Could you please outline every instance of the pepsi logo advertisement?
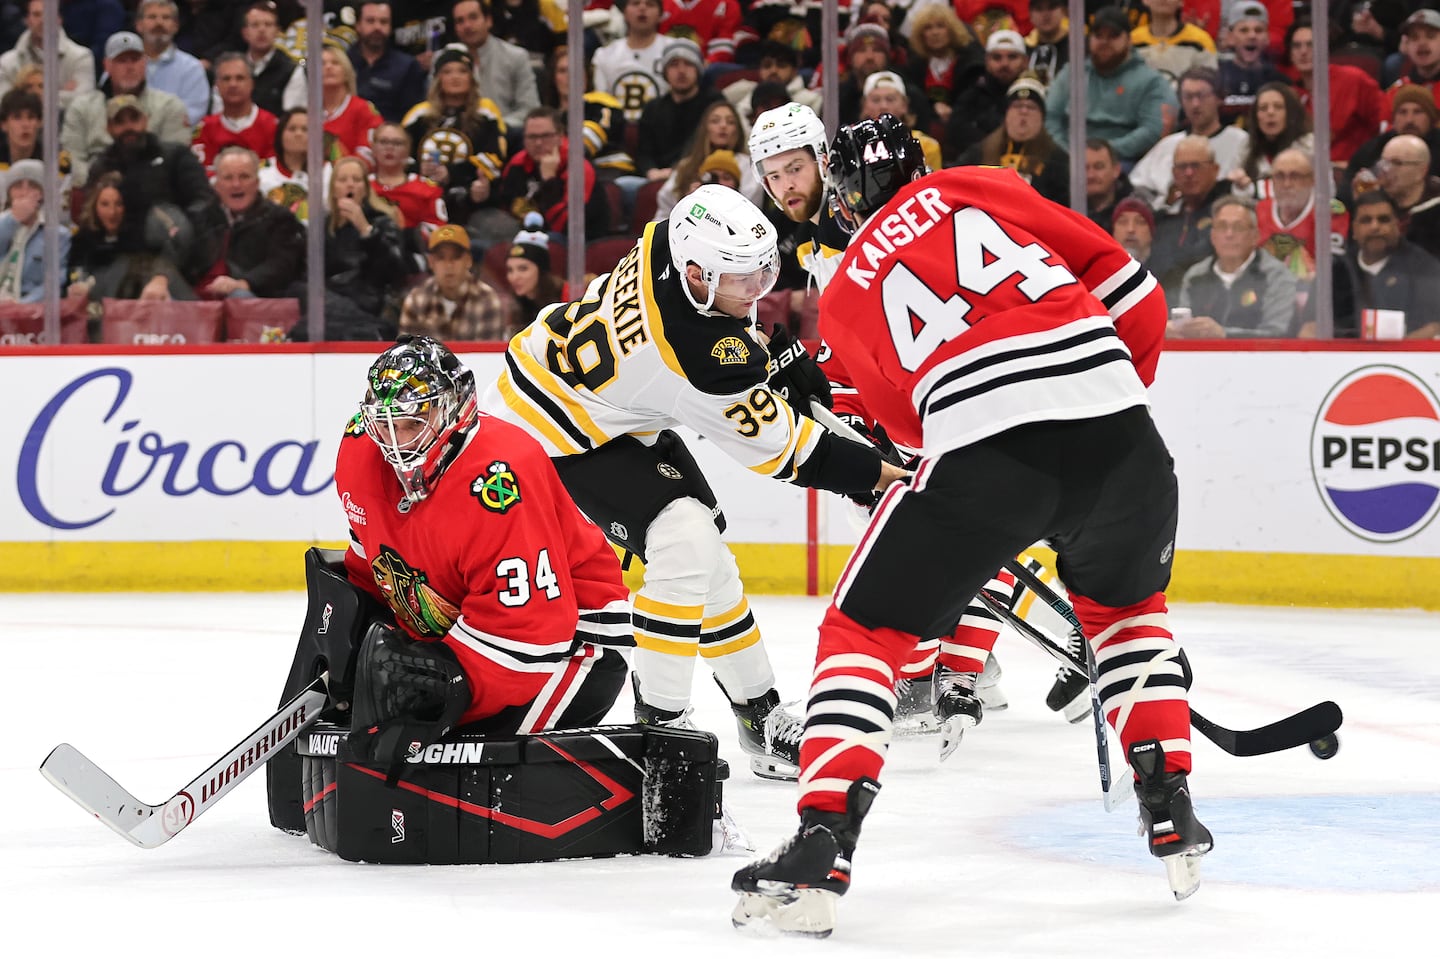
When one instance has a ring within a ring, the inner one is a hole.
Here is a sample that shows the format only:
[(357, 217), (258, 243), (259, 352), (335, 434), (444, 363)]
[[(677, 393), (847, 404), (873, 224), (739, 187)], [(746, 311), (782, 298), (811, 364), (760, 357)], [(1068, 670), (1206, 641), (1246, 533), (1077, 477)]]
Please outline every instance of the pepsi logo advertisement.
[(1367, 365), (1348, 374), (1333, 386), (1319, 407), (1312, 432), (1311, 461), (1316, 487), (1328, 511), (1341, 526), (1356, 536), (1372, 542), (1386, 543), (1404, 541), (1425, 529), (1440, 510), (1440, 403), (1431, 387), (1406, 369), (1389, 365)]

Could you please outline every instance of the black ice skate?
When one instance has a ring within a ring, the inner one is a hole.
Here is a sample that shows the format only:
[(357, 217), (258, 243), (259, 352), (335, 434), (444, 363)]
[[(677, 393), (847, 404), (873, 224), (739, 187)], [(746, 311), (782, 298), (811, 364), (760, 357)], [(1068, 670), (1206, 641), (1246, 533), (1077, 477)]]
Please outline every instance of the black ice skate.
[(974, 673), (961, 673), (941, 666), (937, 674), (937, 690), (935, 710), (941, 724), (940, 760), (948, 758), (958, 746), (966, 730), (979, 724), (983, 716), (983, 705), (975, 691), (978, 675)]
[(1136, 774), (1135, 790), (1139, 805), (1140, 834), (1145, 837), (1151, 853), (1165, 865), (1168, 880), (1176, 900), (1184, 900), (1197, 890), (1200, 882), (1199, 859), (1213, 848), (1213, 836), (1195, 816), (1185, 773), (1164, 772), (1165, 753), (1157, 740), (1133, 743), (1128, 752), (1129, 761)]
[(638, 674), (631, 671), (631, 678), (635, 702), (634, 713), (637, 724), (664, 726), (673, 728), (696, 729), (691, 717), (694, 708), (688, 706), (682, 710), (675, 711), (663, 709), (646, 703), (642, 697)]
[(749, 755), (751, 769), (758, 777), (780, 781), (794, 781), (798, 778), (800, 740), (803, 733), (803, 721), (780, 706), (778, 692), (773, 688), (761, 696), (741, 704), (731, 704), (737, 723), (741, 747)]
[[(1085, 673), (1063, 666), (1057, 671), (1054, 683), (1046, 698), (1046, 706), (1053, 711), (1062, 713), (1065, 719), (1072, 724), (1083, 721), (1090, 715), (1091, 709), (1088, 678)], [(1066, 649), (1083, 662), (1086, 658), (1085, 641), (1078, 631), (1072, 630), (1065, 641)]]
[(732, 922), (737, 929), (757, 934), (781, 934), (821, 938), (829, 936), (835, 925), (837, 899), (848, 890), (854, 851), (862, 821), (880, 786), (870, 778), (861, 778), (848, 789), (845, 814), (805, 809), (798, 832), (765, 858), (751, 863), (735, 873), (731, 886), (740, 896), (732, 915)]
[(931, 734), (939, 732), (940, 722), (934, 711), (935, 686), (933, 673), (922, 677), (897, 679), (895, 686), (897, 702), (894, 720), (894, 735), (898, 737)]

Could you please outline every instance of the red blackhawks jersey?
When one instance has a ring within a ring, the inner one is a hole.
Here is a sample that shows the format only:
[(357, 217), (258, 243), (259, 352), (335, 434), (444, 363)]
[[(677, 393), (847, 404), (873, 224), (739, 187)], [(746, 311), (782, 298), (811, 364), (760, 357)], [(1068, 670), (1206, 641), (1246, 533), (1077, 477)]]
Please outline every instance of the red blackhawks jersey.
[(371, 144), (374, 129), (385, 122), (371, 102), (355, 95), (349, 95), (332, 111), (326, 111), (323, 130), (334, 135), (345, 155), (358, 155), (373, 168), (374, 159)]
[(386, 603), (405, 632), (419, 640), (444, 642), (457, 656), (472, 688), (472, 704), (460, 721), (466, 723), (494, 715), (508, 707), (531, 703), (518, 731), (530, 732), (549, 728), (565, 709), (601, 652), (598, 646), (633, 646), (628, 597), (616, 556), (599, 529), (581, 514), (562, 485), (548, 456), (522, 430), (482, 414), (471, 438), (425, 500), (401, 510), (402, 493), (397, 476), (355, 418), (348, 426), (337, 457), (335, 484), (350, 527), (350, 547), (344, 559), (350, 579)]
[(275, 115), (256, 106), (244, 118), (232, 119), (221, 113), (207, 115), (195, 126), (192, 137), (192, 150), (208, 172), (212, 172), (215, 159), (226, 146), (237, 145), (253, 151), (262, 161), (275, 155), (275, 140), (278, 122)]
[(1145, 388), (1153, 379), (1165, 329), (1167, 309), (1156, 279), (1091, 220), (1041, 198), (1010, 169), (967, 167), (936, 172), (906, 186), (853, 237), (820, 302), (821, 366), (830, 380), (854, 387), (836, 395), (836, 413), (854, 413), (879, 422), (896, 443), (933, 455), (958, 448), (1024, 423), (1096, 417), (1146, 403)]
[(368, 179), (373, 193), (394, 205), (403, 216), (402, 228), (411, 228), (426, 224), (438, 226), (448, 223), (442, 189), (433, 181), (413, 173), (397, 184), (387, 187), (373, 173)]

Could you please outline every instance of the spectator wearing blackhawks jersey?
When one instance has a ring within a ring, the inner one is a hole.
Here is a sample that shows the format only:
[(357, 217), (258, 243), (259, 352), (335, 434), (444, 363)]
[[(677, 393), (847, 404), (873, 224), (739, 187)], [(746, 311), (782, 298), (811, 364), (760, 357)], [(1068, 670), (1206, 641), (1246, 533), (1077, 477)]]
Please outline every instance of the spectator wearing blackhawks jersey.
[(367, 164), (374, 164), (370, 141), (374, 130), (384, 121), (372, 103), (358, 96), (355, 71), (348, 57), (337, 49), (326, 47), (322, 53), (322, 100), (324, 112), (324, 130), (334, 136), (343, 154), (360, 156)]
[(274, 115), (256, 105), (252, 98), (254, 79), (242, 53), (226, 52), (215, 60), (216, 92), (221, 104), (220, 112), (205, 116), (195, 128), (192, 148), (208, 173), (212, 172), (214, 160), (225, 146), (235, 145), (246, 147), (263, 160), (273, 156), (278, 122)]
[(668, 91), (668, 85), (663, 75), (662, 52), (670, 39), (657, 32), (662, 10), (661, 0), (621, 0), (620, 4), (627, 29), (627, 34), (600, 47), (593, 56), (593, 85), (595, 90), (611, 94), (619, 100), (628, 122), (637, 122), (646, 103)]
[(521, 429), (477, 413), (474, 377), (442, 344), (432, 338), (406, 336), (379, 356), (368, 372), (364, 399), (342, 438), (335, 466), (336, 487), (350, 525), (345, 567), (351, 582), (391, 609), (397, 626), (368, 632), (356, 684), (389, 689), (391, 695), (362, 697), (380, 703), (426, 702), (424, 694), (399, 692), (410, 674), (445, 692), (431, 695), (430, 711), (359, 716), (347, 741), (348, 758), (390, 766), (403, 762), (413, 740), (428, 743), (453, 727), (500, 736), (595, 724), (604, 718), (624, 684), (626, 662), (618, 649), (634, 646), (626, 590), (615, 553), (566, 493), (546, 452)]
[(374, 144), (376, 167), (369, 179), (374, 193), (398, 209), (401, 217), (401, 226), (408, 228), (424, 225), (437, 226), (447, 223), (442, 190), (434, 181), (407, 170), (410, 158), (411, 140), (403, 127), (394, 123), (386, 123), (376, 129)]
[[(800, 828), (772, 853), (735, 873), (733, 924), (795, 934), (827, 935), (835, 925), (837, 899), (847, 892), (862, 822), (877, 796), (892, 724), (892, 693), (899, 669), (921, 637), (943, 635), (1000, 565), (1044, 537), (1056, 546), (1076, 613), (1093, 642), (1102, 706), (1132, 768), (1147, 848), (1164, 863), (1174, 894), (1188, 896), (1199, 883), (1198, 860), (1214, 842), (1192, 811), (1187, 777), (1191, 763), (1187, 670), (1168, 623), (1165, 595), (1176, 525), (1176, 482), (1167, 450), (1149, 414), (1144, 386), (1153, 376), (1165, 326), (1165, 302), (1154, 279), (1099, 228), (1081, 215), (1040, 198), (1011, 171), (966, 166), (920, 177), (919, 147), (905, 130), (869, 121), (841, 130), (828, 154), (840, 217), (855, 230), (839, 270), (821, 299), (820, 335), (846, 369), (868, 409), (896, 442), (926, 451), (911, 482), (885, 492), (823, 618), (809, 701), (825, 705), (822, 720), (813, 706), (801, 743)], [(913, 561), (965, 541), (965, 557), (936, 566)]]
[(664, 0), (664, 9), (660, 28), (669, 37), (683, 36), (693, 38), (701, 49), (708, 64), (731, 63), (735, 60), (735, 34), (741, 24), (742, 12), (740, 0)]
[[(258, 172), (259, 191), (268, 200), (286, 209), (302, 222), (308, 222), (308, 203), (310, 180), (306, 166), (308, 161), (308, 113), (302, 106), (286, 112), (278, 120), (274, 148), (274, 155), (263, 163)], [(332, 138), (327, 133), (325, 140), (324, 160), (321, 171), (319, 196), (328, 195), (332, 158), (339, 155)]]
[(752, 333), (754, 304), (771, 289), (779, 269), (775, 232), (758, 209), (733, 190), (707, 183), (694, 192), (666, 220), (650, 224), (613, 272), (594, 280), (578, 304), (553, 304), (510, 342), (506, 370), (484, 395), (482, 408), (524, 429), (542, 443), (577, 503), (615, 543), (645, 561), (644, 583), (635, 596), (637, 720), (653, 723), (682, 723), (689, 709), (695, 656), (706, 659), (728, 698), (753, 771), (765, 778), (794, 778), (800, 719), (780, 708), (775, 679), (732, 555), (720, 537), (726, 523), (708, 483), (675, 428), (689, 426), (759, 476), (848, 493), (864, 493), (904, 475), (870, 448), (839, 439), (766, 388), (769, 355)]

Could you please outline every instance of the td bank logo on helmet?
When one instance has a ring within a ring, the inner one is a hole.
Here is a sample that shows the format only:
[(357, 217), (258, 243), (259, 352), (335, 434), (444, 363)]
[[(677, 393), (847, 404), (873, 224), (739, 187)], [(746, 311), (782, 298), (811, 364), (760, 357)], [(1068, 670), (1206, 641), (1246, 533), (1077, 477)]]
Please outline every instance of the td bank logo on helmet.
[(1374, 542), (1393, 542), (1409, 538), (1424, 529), (1440, 510), (1440, 404), (1431, 388), (1413, 374), (1397, 366), (1376, 365), (1357, 369), (1340, 380), (1328, 393), (1318, 411), (1311, 438), (1312, 470), (1320, 497), (1334, 518), (1354, 535)]

